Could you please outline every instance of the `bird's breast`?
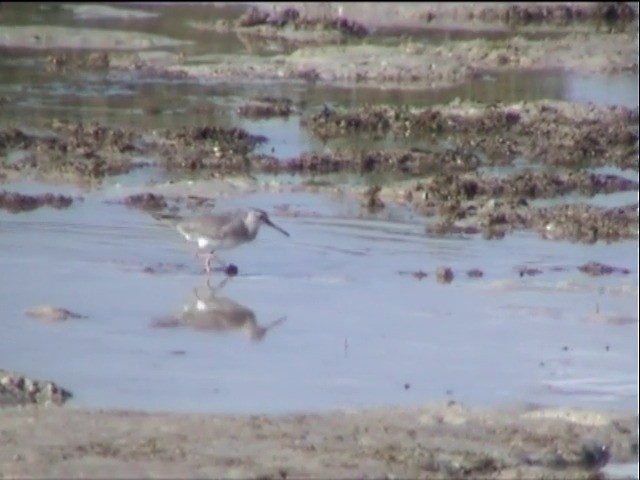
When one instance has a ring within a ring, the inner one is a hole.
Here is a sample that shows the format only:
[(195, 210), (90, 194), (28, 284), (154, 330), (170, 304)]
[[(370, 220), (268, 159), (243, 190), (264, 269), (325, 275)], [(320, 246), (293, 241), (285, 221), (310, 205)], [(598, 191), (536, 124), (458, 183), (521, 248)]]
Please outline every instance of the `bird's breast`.
[(198, 247), (201, 249), (203, 249), (211, 244), (210, 240), (209, 239), (205, 237), (199, 236), (197, 239)]

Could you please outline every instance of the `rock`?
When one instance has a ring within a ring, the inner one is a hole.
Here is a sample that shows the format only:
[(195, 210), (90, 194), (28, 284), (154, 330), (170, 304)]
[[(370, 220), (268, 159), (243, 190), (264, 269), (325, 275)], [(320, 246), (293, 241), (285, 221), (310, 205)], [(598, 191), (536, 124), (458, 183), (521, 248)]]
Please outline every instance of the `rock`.
[(44, 381), (34, 380), (21, 375), (0, 369), (0, 407), (14, 406), (32, 404), (40, 404), (45, 405), (49, 404), (62, 405), (73, 395), (67, 390), (49, 381)]
[(71, 318), (72, 319), (85, 319), (89, 317), (71, 311), (65, 308), (48, 305), (43, 305), (39, 306), (31, 307), (24, 311), (27, 316), (38, 319), (51, 322), (61, 322)]

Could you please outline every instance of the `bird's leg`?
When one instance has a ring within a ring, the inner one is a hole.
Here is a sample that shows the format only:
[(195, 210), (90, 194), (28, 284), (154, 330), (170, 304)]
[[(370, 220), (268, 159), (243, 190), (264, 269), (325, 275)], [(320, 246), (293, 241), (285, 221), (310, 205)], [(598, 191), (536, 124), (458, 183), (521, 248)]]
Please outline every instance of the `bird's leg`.
[(199, 249), (195, 251), (195, 256), (200, 258), (204, 257), (204, 269), (207, 274), (211, 273), (213, 269), (212, 268), (212, 260), (215, 260), (223, 269), (226, 268), (226, 264), (215, 255), (215, 251), (211, 251), (206, 253), (202, 253)]
[(226, 268), (226, 264), (221, 260), (218, 257), (215, 253), (215, 251), (211, 251), (206, 254), (205, 267), (205, 271), (209, 274), (212, 270), (212, 260), (215, 260), (218, 264), (220, 266), (224, 269)]
[[(204, 253), (203, 254), (197, 246), (194, 252), (194, 258), (201, 259), (206, 256)], [(207, 264), (205, 259), (205, 265), (204, 263), (205, 271), (205, 272), (209, 272)]]
[(209, 252), (206, 256), (205, 269), (206, 273), (210, 273), (211, 271), (211, 261), (214, 257), (214, 253), (213, 252)]
[(195, 247), (197, 248), (194, 251), (194, 258), (203, 259), (201, 258), (205, 257), (204, 265), (204, 269), (206, 273), (210, 273), (209, 256), (212, 254), (208, 253), (206, 254), (202, 253), (199, 247)]

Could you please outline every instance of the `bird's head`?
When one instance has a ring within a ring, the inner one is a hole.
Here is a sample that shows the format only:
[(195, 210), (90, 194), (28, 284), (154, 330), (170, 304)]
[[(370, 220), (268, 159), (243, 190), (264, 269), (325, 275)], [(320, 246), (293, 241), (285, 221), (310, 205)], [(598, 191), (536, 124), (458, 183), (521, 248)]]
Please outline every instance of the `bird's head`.
[(258, 228), (260, 224), (265, 224), (287, 236), (290, 236), (288, 232), (276, 225), (269, 219), (268, 215), (265, 211), (260, 209), (253, 208), (248, 210), (245, 222), (247, 226), (250, 230)]

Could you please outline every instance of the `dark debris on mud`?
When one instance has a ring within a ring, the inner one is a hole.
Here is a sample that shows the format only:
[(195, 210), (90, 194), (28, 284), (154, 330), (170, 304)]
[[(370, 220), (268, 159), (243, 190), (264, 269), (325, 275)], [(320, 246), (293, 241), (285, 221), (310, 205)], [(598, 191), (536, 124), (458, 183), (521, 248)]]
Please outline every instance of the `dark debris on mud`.
[(68, 53), (70, 52), (52, 53), (47, 58), (47, 67), (50, 71), (63, 72), (72, 69), (80, 69), (105, 70), (109, 68), (111, 61), (108, 52), (94, 52), (90, 53), (78, 52)]
[(73, 197), (62, 195), (57, 195), (50, 193), (35, 195), (23, 194), (16, 192), (11, 192), (4, 190), (0, 192), (0, 208), (8, 211), (12, 213), (26, 212), (34, 210), (43, 206), (49, 206), (58, 209), (67, 209), (74, 201)]
[[(313, 131), (325, 138), (367, 132), (381, 138), (390, 133), (438, 144), (437, 135), (446, 135), (449, 148), (410, 148), (393, 150), (346, 149), (332, 154), (308, 152), (286, 160), (251, 152), (267, 139), (242, 129), (211, 126), (188, 127), (157, 133), (89, 124), (56, 122), (48, 134), (29, 134), (19, 129), (11, 128), (0, 131), (0, 156), (17, 151), (25, 153), (16, 160), (0, 162), (0, 173), (31, 171), (39, 173), (69, 173), (81, 178), (101, 179), (153, 164), (172, 170), (218, 174), (240, 173), (252, 170), (268, 173), (303, 173), (320, 174), (346, 171), (361, 173), (395, 172), (414, 175), (438, 172), (453, 173), (472, 171), (483, 165), (507, 165), (517, 158), (525, 158), (534, 163), (582, 168), (596, 164), (638, 169), (638, 111), (619, 107), (576, 106), (562, 102), (532, 102), (508, 106), (460, 106), (455, 104), (415, 111), (404, 108), (377, 106), (338, 112), (327, 108), (303, 122)], [(514, 186), (479, 184), (478, 188), (518, 190), (527, 198), (537, 198), (576, 190), (587, 194), (602, 193), (631, 188), (638, 183), (611, 177), (580, 174), (572, 176), (535, 178), (530, 174), (514, 181)], [(258, 99), (267, 109), (250, 104), (246, 106), (246, 115), (283, 114), (290, 106), (290, 100)], [(146, 163), (134, 160), (144, 156), (154, 159)]]
[[(345, 36), (359, 38), (364, 37), (369, 34), (368, 29), (363, 25), (356, 21), (341, 17), (315, 18), (309, 18), (301, 14), (296, 8), (290, 7), (275, 11), (269, 12), (262, 10), (257, 7), (252, 7), (244, 13), (236, 20), (235, 25), (238, 27), (255, 29), (257, 27), (262, 27), (266, 26), (278, 30), (286, 28), (297, 30), (324, 31), (336, 31)], [(259, 33), (266, 34), (270, 31), (262, 29)]]
[(611, 165), (638, 170), (638, 110), (620, 106), (604, 107), (571, 104), (566, 102), (539, 101), (507, 105), (480, 105), (455, 103), (415, 110), (406, 107), (368, 106), (339, 111), (325, 106), (322, 111), (303, 119), (302, 123), (322, 139), (355, 134), (366, 134), (380, 137), (391, 133), (402, 138), (425, 139), (446, 135), (448, 140), (461, 148), (485, 154), (487, 164), (508, 164), (518, 157), (524, 157), (533, 162), (560, 166)]
[(28, 134), (19, 129), (11, 128), (0, 131), (0, 155), (6, 155), (9, 150), (23, 150), (27, 154), (13, 163), (3, 162), (0, 166), (3, 170), (14, 171), (32, 170), (40, 173), (74, 174), (84, 178), (96, 178), (127, 173), (134, 168), (130, 156), (142, 151), (140, 146), (135, 143), (136, 136), (133, 131), (121, 128), (113, 128), (102, 126), (96, 123), (91, 124), (54, 122), (50, 134), (44, 135)]
[(381, 185), (374, 185), (366, 190), (363, 195), (363, 199), (361, 205), (366, 211), (370, 213), (374, 213), (384, 209), (386, 204), (380, 199), (379, 194), (381, 190)]
[(524, 266), (526, 267), (519, 267), (518, 269), (518, 273), (520, 277), (531, 276), (536, 276), (542, 274), (543, 272), (541, 269), (532, 267), (528, 267)]
[(267, 173), (286, 173), (325, 174), (341, 172), (351, 172), (363, 174), (372, 173), (389, 173), (394, 172), (415, 175), (430, 173), (444, 170), (454, 172), (459, 172), (473, 170), (480, 164), (480, 159), (474, 154), (460, 149), (447, 149), (443, 151), (430, 151), (418, 149), (405, 149), (390, 151), (354, 149), (347, 149), (330, 154), (328, 153), (305, 152), (294, 158), (282, 160), (267, 156), (259, 156), (252, 158), (252, 162), (258, 169)]
[[(636, 19), (637, 15), (635, 10), (628, 4), (624, 2), (604, 2), (582, 3), (576, 2), (572, 3), (547, 3), (543, 4), (529, 3), (509, 4), (509, 3), (487, 6), (473, 15), (484, 22), (499, 21), (516, 26), (534, 23), (541, 23), (563, 25), (583, 21), (627, 22)], [(437, 15), (431, 12), (430, 20), (435, 19)], [(424, 16), (429, 16), (429, 12), (425, 12)]]
[(250, 164), (247, 154), (259, 144), (267, 140), (265, 136), (251, 134), (240, 128), (226, 128), (214, 126), (182, 128), (175, 132), (169, 131), (165, 132), (166, 142), (157, 145), (159, 154), (163, 160), (164, 166), (170, 170), (185, 170), (189, 171), (202, 170), (211, 170), (217, 173), (236, 173), (250, 169)]
[[(427, 216), (440, 215), (442, 219), (427, 230), (432, 235), (479, 234), (488, 239), (499, 239), (516, 229), (533, 229), (548, 239), (565, 239), (588, 243), (637, 237), (637, 205), (606, 209), (581, 205), (566, 205), (544, 208), (531, 206), (531, 200), (554, 198), (572, 193), (588, 196), (638, 190), (639, 181), (621, 176), (588, 172), (586, 168), (599, 165), (638, 169), (638, 109), (575, 104), (555, 101), (539, 101), (505, 105), (484, 105), (456, 102), (446, 105), (414, 110), (404, 107), (373, 106), (340, 111), (327, 108), (303, 121), (313, 132), (324, 137), (368, 133), (379, 139), (391, 134), (408, 141), (419, 140), (435, 147), (413, 147), (393, 150), (349, 149), (327, 153), (306, 152), (286, 160), (252, 151), (267, 138), (239, 128), (226, 128), (209, 125), (168, 130), (159, 133), (91, 124), (54, 122), (49, 132), (34, 134), (13, 127), (0, 131), (0, 176), (25, 172), (71, 174), (80, 179), (99, 179), (153, 164), (170, 171), (190, 175), (195, 172), (202, 177), (253, 172), (319, 174), (350, 172), (361, 174), (388, 173), (429, 177), (408, 188), (390, 186), (394, 199), (413, 206), (417, 212)], [(490, 177), (476, 171), (486, 165), (509, 165), (517, 158), (526, 158), (529, 162), (570, 168), (551, 171), (524, 171), (505, 177)], [(128, 206), (154, 211), (168, 208), (167, 199), (148, 193), (129, 197), (124, 201)], [(378, 185), (363, 194), (361, 205), (372, 213), (385, 208), (386, 190)], [(30, 200), (5, 195), (5, 204), (15, 203), (29, 205)], [(47, 197), (46, 202), (62, 206), (65, 200)], [(281, 101), (266, 97), (258, 100), (270, 105)], [(148, 157), (150, 162), (139, 162), (139, 157)]]
[[(455, 275), (453, 271), (450, 267), (445, 266), (441, 266), (436, 269), (435, 273), (435, 277), (437, 282), (443, 284), (447, 284), (451, 283), (454, 279)], [(417, 270), (411, 271), (399, 271), (398, 274), (403, 275), (410, 275), (420, 281), (425, 278), (429, 276), (429, 274), (421, 269)], [(477, 269), (472, 270), (474, 273), (469, 275), (469, 277), (478, 277), (477, 272), (481, 272), (479, 276), (482, 276), (482, 272)]]
[(122, 204), (128, 207), (142, 210), (148, 212), (176, 212), (183, 208), (192, 211), (209, 210), (215, 206), (215, 199), (196, 195), (166, 195), (150, 192), (144, 192), (128, 195), (123, 199), (105, 201), (106, 203), (117, 204)]
[(527, 204), (518, 204), (490, 201), (479, 210), (471, 206), (466, 210), (456, 210), (463, 213), (465, 225), (461, 227), (455, 223), (459, 218), (458, 214), (448, 214), (439, 222), (426, 228), (428, 234), (440, 236), (463, 233), (468, 234), (480, 233), (486, 239), (499, 239), (516, 230), (533, 230), (538, 232), (542, 238), (552, 240), (565, 240), (588, 244), (600, 241), (610, 242), (638, 238), (638, 204), (622, 207), (606, 208), (580, 204), (549, 207), (532, 207)]
[(616, 273), (625, 275), (630, 273), (630, 269), (616, 267), (598, 262), (591, 261), (577, 268), (584, 273), (593, 276), (599, 276), (603, 275), (616, 274)]
[(284, 98), (267, 97), (258, 97), (251, 100), (239, 108), (238, 112), (240, 116), (253, 119), (276, 117), (288, 117), (293, 111), (293, 104), (292, 99)]
[(472, 268), (474, 269), (471, 269), (466, 272), (468, 277), (471, 278), (481, 278), (484, 276), (484, 272), (480, 269), (476, 268)]
[(166, 209), (168, 205), (163, 195), (146, 192), (148, 193), (133, 194), (126, 197), (124, 201), (125, 205), (132, 208), (136, 208), (147, 211), (158, 211)]
[[(445, 205), (446, 209), (451, 210), (451, 205), (457, 206), (462, 202), (484, 199), (505, 199), (513, 200), (520, 205), (526, 205), (528, 200), (551, 198), (573, 193), (591, 196), (598, 194), (631, 191), (636, 191), (640, 186), (638, 181), (610, 174), (596, 174), (583, 171), (560, 173), (525, 171), (505, 177), (485, 177), (477, 173), (472, 173), (463, 175), (443, 174), (434, 175), (426, 182), (416, 184), (414, 191), (420, 195), (428, 205)], [(458, 212), (461, 217), (465, 216), (464, 212)]]
[(227, 128), (215, 126), (197, 126), (195, 127), (182, 127), (175, 132), (171, 131), (166, 131), (165, 135), (168, 140), (173, 140), (185, 145), (189, 146), (203, 142), (211, 143), (222, 149), (232, 149), (246, 153), (250, 151), (257, 145), (266, 141), (266, 137), (259, 135), (252, 135), (245, 130), (240, 128)]
[(586, 205), (565, 205), (554, 207), (535, 209), (532, 213), (531, 217), (535, 228), (544, 238), (556, 240), (564, 239), (576, 242), (589, 243), (594, 243), (600, 240), (608, 242), (617, 241), (625, 239), (638, 238), (638, 204), (609, 208)]
[[(577, 267), (577, 270), (591, 276), (598, 276), (616, 274), (627, 275), (631, 273), (629, 269), (609, 265), (594, 261), (591, 261)], [(569, 268), (560, 266), (554, 266), (544, 270), (540, 268), (527, 266), (518, 266), (514, 268), (519, 277), (534, 277), (540, 275), (546, 272), (552, 272), (565, 271)], [(438, 283), (447, 284), (452, 282), (455, 277), (453, 270), (450, 267), (443, 266), (436, 268), (435, 276)], [(417, 270), (403, 271), (396, 272), (401, 275), (409, 275), (420, 281), (430, 275), (421, 269)], [(473, 268), (466, 271), (467, 277), (473, 279), (484, 278), (484, 271), (478, 268)]]
[(110, 176), (128, 173), (134, 169), (149, 166), (152, 162), (141, 162), (135, 159), (145, 156), (158, 160), (156, 164), (170, 170), (210, 170), (214, 173), (236, 173), (249, 169), (247, 153), (266, 140), (265, 136), (253, 135), (240, 128), (226, 128), (214, 126), (186, 127), (173, 131), (166, 131), (161, 135), (132, 128), (110, 127), (98, 124), (66, 123), (55, 121), (47, 134), (32, 134), (16, 128), (10, 128), (0, 131), (0, 154), (6, 158), (9, 152), (25, 152), (17, 161), (0, 161), (0, 174), (15, 173), (34, 173), (40, 175), (69, 175), (78, 179), (101, 179)]
[(481, 233), (486, 239), (499, 238), (514, 230), (533, 229), (547, 239), (564, 239), (591, 244), (601, 239), (608, 242), (637, 237), (638, 233), (638, 204), (609, 208), (597, 207), (584, 204), (571, 204), (542, 207), (533, 206), (530, 201), (543, 198), (554, 198), (574, 192), (591, 196), (596, 194), (638, 190), (639, 185), (637, 181), (613, 175), (597, 174), (579, 171), (565, 173), (523, 172), (500, 178), (487, 177), (474, 173), (461, 175), (445, 174), (435, 175), (423, 182), (418, 182), (411, 188), (402, 190), (403, 199), (410, 202), (419, 213), (428, 216), (440, 215), (440, 222), (428, 226), (427, 232), (432, 235), (469, 234)]

